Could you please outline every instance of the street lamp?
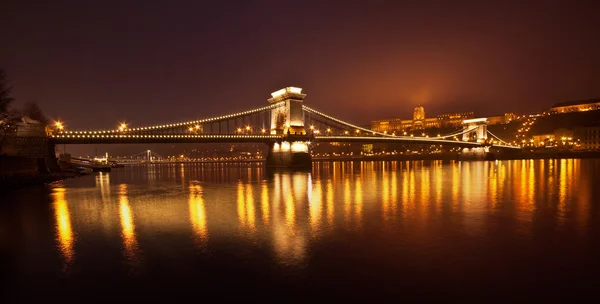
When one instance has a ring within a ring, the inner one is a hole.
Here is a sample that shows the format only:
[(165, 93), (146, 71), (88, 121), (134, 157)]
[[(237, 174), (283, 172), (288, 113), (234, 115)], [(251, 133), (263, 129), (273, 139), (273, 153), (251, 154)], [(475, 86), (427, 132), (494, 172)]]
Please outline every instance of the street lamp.
[(64, 128), (64, 126), (62, 122), (58, 121), (55, 122), (55, 126), (58, 130), (62, 131)]
[(264, 133), (262, 134), (266, 133), (266, 129), (262, 128), (261, 131), (261, 133)]
[(119, 126), (119, 131), (125, 131), (123, 130), (127, 129), (127, 124), (124, 122), (122, 122)]

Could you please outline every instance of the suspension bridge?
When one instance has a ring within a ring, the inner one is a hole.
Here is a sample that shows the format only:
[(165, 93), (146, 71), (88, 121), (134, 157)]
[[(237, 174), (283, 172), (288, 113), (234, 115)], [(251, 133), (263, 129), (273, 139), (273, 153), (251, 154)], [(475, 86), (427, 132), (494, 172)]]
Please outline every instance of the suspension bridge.
[(487, 120), (483, 118), (464, 120), (462, 129), (449, 134), (440, 135), (436, 137), (390, 134), (373, 131), (342, 120), (307, 106), (303, 102), (306, 95), (298, 87), (287, 87), (272, 93), (266, 106), (230, 114), (194, 120), (143, 126), (131, 128), (123, 125), (117, 129), (93, 130), (58, 130), (50, 135), (51, 141), (56, 144), (111, 144), (144, 143), (263, 143), (270, 147), (266, 165), (288, 167), (311, 167), (309, 145), (314, 142), (371, 143), (433, 144), (455, 146), (485, 153), (492, 147), (499, 149), (521, 149), (505, 142), (487, 131)]

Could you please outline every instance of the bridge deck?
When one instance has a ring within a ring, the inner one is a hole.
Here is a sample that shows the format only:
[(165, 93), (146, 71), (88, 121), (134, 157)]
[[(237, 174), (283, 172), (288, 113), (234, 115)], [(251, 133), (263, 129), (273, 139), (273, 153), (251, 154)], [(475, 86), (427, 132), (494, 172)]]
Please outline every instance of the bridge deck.
[[(441, 139), (418, 137), (407, 137), (403, 136), (393, 137), (363, 136), (311, 136), (301, 135), (223, 135), (209, 134), (201, 135), (179, 134), (150, 135), (148, 134), (78, 134), (66, 135), (54, 135), (50, 137), (55, 144), (124, 144), (169, 143), (269, 143), (284, 140), (299, 140), (304, 141), (327, 142), (368, 143), (388, 143), (445, 145), (465, 147), (482, 147), (481, 143)], [(519, 147), (503, 146), (499, 146), (495, 145), (496, 147), (513, 149)]]
[(261, 143), (275, 141), (283, 137), (280, 135), (201, 135), (179, 134), (150, 135), (140, 134), (107, 134), (103, 135), (99, 134), (76, 134), (72, 135), (54, 135), (50, 137), (56, 144), (114, 144), (137, 143), (141, 144), (148, 143), (203, 143), (238, 142), (242, 143), (247, 142), (256, 142)]

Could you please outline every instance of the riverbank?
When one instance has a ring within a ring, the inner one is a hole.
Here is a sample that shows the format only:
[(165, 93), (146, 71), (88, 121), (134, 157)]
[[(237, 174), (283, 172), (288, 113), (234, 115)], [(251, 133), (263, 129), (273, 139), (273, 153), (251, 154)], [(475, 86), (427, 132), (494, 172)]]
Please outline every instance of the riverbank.
[(69, 178), (80, 176), (76, 171), (49, 170), (49, 167), (44, 158), (34, 158), (19, 156), (14, 156), (0, 155), (0, 192), (6, 192), (31, 186), (40, 185)]
[(4, 179), (0, 182), (0, 192), (6, 192), (33, 186), (41, 185), (61, 180), (82, 176), (76, 173), (64, 172), (59, 173), (43, 174), (30, 175), (24, 174), (16, 174)]

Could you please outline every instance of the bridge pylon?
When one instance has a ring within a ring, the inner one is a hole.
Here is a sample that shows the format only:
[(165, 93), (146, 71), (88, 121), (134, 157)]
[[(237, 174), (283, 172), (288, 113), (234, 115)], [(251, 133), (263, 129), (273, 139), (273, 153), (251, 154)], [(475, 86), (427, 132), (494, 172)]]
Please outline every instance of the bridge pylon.
[[(463, 130), (465, 131), (463, 134), (463, 141), (469, 141), (472, 135), (475, 134), (475, 140), (480, 143), (485, 143), (487, 139), (487, 118), (477, 118), (473, 119), (463, 120)], [(471, 131), (466, 132), (470, 129)]]
[(294, 87), (287, 87), (271, 93), (272, 97), (267, 100), (269, 104), (281, 103), (285, 103), (284, 106), (275, 108), (271, 110), (271, 123), (270, 134), (275, 135), (283, 135), (281, 140), (271, 144), (269, 148), (269, 153), (267, 157), (267, 166), (272, 167), (293, 167), (310, 168), (312, 164), (309, 147), (310, 136), (305, 132), (303, 101), (306, 95), (302, 93), (302, 88)]

